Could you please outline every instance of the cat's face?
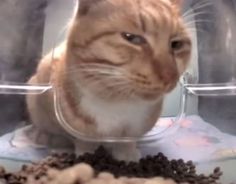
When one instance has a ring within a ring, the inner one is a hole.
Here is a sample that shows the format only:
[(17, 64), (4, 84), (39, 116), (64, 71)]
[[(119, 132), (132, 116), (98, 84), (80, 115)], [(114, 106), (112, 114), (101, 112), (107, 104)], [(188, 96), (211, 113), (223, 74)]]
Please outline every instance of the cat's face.
[(68, 69), (74, 77), (74, 79), (79, 81), (81, 85), (99, 95), (115, 98), (128, 98), (132, 96), (144, 99), (154, 99), (168, 92), (174, 88), (180, 76), (185, 70), (190, 58), (191, 50), (191, 42), (179, 13), (179, 1), (163, 0), (80, 0), (80, 6), (69, 36), (68, 47)]

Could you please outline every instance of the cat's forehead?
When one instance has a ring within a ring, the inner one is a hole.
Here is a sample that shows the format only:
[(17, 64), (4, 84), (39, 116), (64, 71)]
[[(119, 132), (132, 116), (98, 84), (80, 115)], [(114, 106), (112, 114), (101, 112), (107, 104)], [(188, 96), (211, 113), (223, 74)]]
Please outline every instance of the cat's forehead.
[(169, 13), (176, 13), (177, 6), (173, 6), (173, 4), (169, 2), (174, 0), (80, 0), (81, 2), (79, 6), (83, 7), (82, 8), (82, 12), (90, 12), (85, 14), (88, 15), (93, 15), (99, 18), (103, 16), (106, 16), (119, 13), (134, 14), (135, 12), (148, 11), (151, 9), (157, 14)]
[(172, 28), (174, 29), (178, 27), (180, 15), (178, 14), (178, 10), (168, 1), (170, 0), (119, 0), (121, 1), (114, 0), (110, 0), (116, 6), (116, 10), (112, 12), (114, 20), (120, 20), (121, 25), (129, 23), (129, 26), (134, 25), (137, 27), (144, 29), (144, 31), (149, 31), (158, 30), (159, 27), (166, 28)]
[(138, 34), (143, 32), (151, 32), (157, 34), (158, 31), (164, 31), (160, 29), (162, 29), (172, 32), (178, 28), (179, 24), (179, 16), (178, 12), (172, 4), (167, 0), (99, 0), (99, 2), (91, 8), (89, 13), (82, 17), (86, 17), (84, 18), (83, 25), (93, 22), (93, 25), (97, 27), (102, 33), (103, 30), (116, 31), (124, 31), (136, 33)]
[(174, 0), (102, 0), (105, 2), (109, 2), (113, 4), (117, 4), (116, 5), (118, 4), (129, 5), (133, 4), (131, 5), (141, 5), (139, 4), (143, 3), (149, 4), (148, 3), (154, 4), (152, 3), (157, 4), (161, 4), (159, 5), (164, 4), (170, 6), (174, 3), (171, 2)]
[(139, 11), (147, 9), (151, 7), (154, 9), (156, 9), (157, 12), (161, 13), (161, 10), (163, 10), (167, 11), (172, 12), (176, 7), (171, 4), (173, 3), (170, 3), (170, 0), (105, 0), (112, 6), (117, 7), (117, 11), (127, 10), (134, 11)]

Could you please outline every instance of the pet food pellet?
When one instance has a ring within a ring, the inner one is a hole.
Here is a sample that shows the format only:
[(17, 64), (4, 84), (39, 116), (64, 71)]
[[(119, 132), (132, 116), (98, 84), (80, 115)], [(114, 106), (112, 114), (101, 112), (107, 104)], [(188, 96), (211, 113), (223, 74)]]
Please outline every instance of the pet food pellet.
[[(88, 181), (88, 182), (105, 181), (112, 184), (112, 183), (116, 184), (121, 182), (123, 184), (131, 184), (135, 181), (139, 184), (143, 184), (146, 182), (154, 182), (153, 178), (159, 177), (172, 180), (178, 183), (201, 184), (218, 184), (222, 172), (219, 167), (215, 168), (213, 172), (208, 176), (202, 174), (200, 175), (196, 173), (196, 168), (192, 161), (184, 162), (184, 159), (174, 160), (169, 160), (162, 152), (154, 156), (148, 156), (142, 159), (138, 162), (125, 162), (114, 159), (108, 151), (104, 147), (100, 147), (93, 153), (87, 153), (78, 157), (74, 154), (65, 153), (61, 154), (55, 153), (51, 156), (36, 163), (29, 165), (23, 165), (21, 171), (14, 173), (9, 173), (5, 172), (4, 168), (0, 169), (0, 179), (4, 181), (8, 184), (56, 184), (59, 179), (61, 183), (71, 174), (70, 183), (74, 184), (81, 183)], [(162, 183), (167, 184), (167, 180)]]

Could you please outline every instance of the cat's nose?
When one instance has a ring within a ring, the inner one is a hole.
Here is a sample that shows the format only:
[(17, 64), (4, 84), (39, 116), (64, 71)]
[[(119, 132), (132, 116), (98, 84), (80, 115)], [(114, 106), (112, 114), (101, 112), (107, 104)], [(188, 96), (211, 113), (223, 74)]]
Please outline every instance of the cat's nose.
[(158, 74), (159, 72), (158, 76), (160, 80), (164, 85), (168, 85), (172, 83), (176, 82), (176, 81), (178, 78), (178, 74), (177, 70), (170, 67), (170, 68), (163, 69), (159, 70)]
[(153, 68), (153, 69), (158, 81), (162, 83), (164, 84), (162, 85), (168, 85), (171, 83), (175, 82), (178, 78), (179, 74), (178, 73), (177, 65), (176, 64), (173, 60), (172, 58), (167, 55), (159, 55), (159, 57), (157, 57), (157, 59), (152, 60)]

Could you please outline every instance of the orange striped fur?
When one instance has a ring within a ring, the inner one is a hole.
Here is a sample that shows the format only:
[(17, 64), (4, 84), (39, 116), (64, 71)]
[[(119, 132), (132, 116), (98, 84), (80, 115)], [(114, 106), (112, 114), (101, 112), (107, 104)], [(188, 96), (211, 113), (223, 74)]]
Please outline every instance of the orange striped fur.
[[(181, 75), (185, 70), (188, 64), (191, 52), (191, 41), (180, 13), (181, 0), (80, 0), (78, 11), (71, 25), (66, 41), (56, 48), (53, 61), (50, 53), (42, 59), (34, 76), (30, 79), (29, 83), (51, 83), (60, 94), (64, 117), (73, 128), (87, 135), (96, 137), (103, 136), (141, 136), (153, 127), (160, 115), (164, 96), (174, 88)], [(55, 113), (53, 103), (53, 92), (48, 92), (42, 95), (27, 95), (28, 110), (33, 124), (42, 131), (63, 136), (68, 135), (59, 125)], [(119, 144), (110, 148), (115, 157), (128, 160), (137, 159), (139, 155), (134, 144), (130, 145)], [(92, 151), (95, 147), (93, 143), (88, 144), (76, 139), (75, 144), (79, 153), (86, 151)]]

